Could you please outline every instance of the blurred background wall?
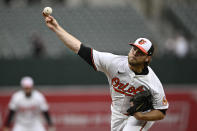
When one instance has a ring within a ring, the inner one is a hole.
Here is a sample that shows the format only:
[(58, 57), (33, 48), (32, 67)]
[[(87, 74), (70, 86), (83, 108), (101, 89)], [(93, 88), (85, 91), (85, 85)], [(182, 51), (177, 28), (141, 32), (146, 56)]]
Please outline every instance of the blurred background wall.
[(196, 41), (197, 35), (196, 31), (197, 27), (196, 20), (197, 5), (195, 0), (145, 0), (59, 0), (55, 1), (49, 0), (1, 0), (0, 5), (0, 14), (1, 18), (0, 31), (0, 85), (17, 85), (20, 78), (25, 75), (30, 75), (36, 78), (37, 84), (107, 84), (106, 80), (102, 74), (94, 72), (90, 67), (73, 53), (67, 49), (55, 35), (46, 27), (41, 14), (44, 6), (51, 6), (54, 10), (53, 15), (59, 22), (65, 28), (72, 34), (81, 40), (85, 44), (100, 51), (106, 51), (122, 55), (127, 55), (129, 48), (128, 43), (133, 42), (139, 37), (146, 37), (152, 40), (156, 47), (156, 51), (151, 65), (163, 83), (189, 84), (196, 83), (195, 75), (197, 72), (195, 68), (197, 64), (196, 60), (197, 56), (197, 46)]
[[(87, 87), (99, 89), (107, 88), (107, 80), (104, 74), (95, 71), (75, 54), (67, 49), (56, 36), (56, 35), (47, 28), (42, 17), (42, 11), (45, 6), (51, 6), (53, 9), (53, 15), (59, 22), (69, 32), (81, 40), (85, 44), (97, 50), (110, 52), (121, 55), (126, 55), (130, 49), (128, 43), (133, 42), (139, 37), (146, 37), (151, 39), (156, 48), (156, 50), (152, 61), (151, 66), (158, 76), (164, 85), (164, 89), (175, 94), (177, 90), (184, 90), (189, 87), (192, 91), (189, 92), (196, 92), (197, 56), (197, 23), (196, 15), (197, 11), (197, 0), (104, 0), (1, 0), (0, 5), (0, 93), (9, 96), (14, 89), (18, 89), (21, 77), (28, 75), (33, 77), (39, 89), (44, 87), (43, 92), (48, 91), (59, 90), (66, 89), (70, 87), (80, 89)], [(196, 103), (196, 99), (192, 99), (192, 103)], [(189, 130), (186, 127), (182, 130)], [(191, 104), (190, 99), (187, 102)], [(6, 100), (10, 99), (7, 96)]]

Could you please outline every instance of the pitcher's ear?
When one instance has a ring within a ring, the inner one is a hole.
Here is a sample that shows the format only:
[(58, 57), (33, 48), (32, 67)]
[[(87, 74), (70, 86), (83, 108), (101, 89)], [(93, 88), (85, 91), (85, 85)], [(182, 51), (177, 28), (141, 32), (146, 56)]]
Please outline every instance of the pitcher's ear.
[(151, 56), (147, 56), (147, 59), (146, 57), (145, 62), (148, 62), (148, 64), (151, 60)]

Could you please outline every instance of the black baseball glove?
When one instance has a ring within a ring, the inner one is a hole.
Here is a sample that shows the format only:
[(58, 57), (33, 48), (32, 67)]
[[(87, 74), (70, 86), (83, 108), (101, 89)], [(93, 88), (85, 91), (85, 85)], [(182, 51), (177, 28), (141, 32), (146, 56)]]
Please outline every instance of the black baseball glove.
[(146, 111), (152, 109), (153, 109), (152, 102), (152, 96), (150, 92), (151, 91), (145, 90), (147, 91), (143, 91), (139, 93), (138, 93), (133, 97), (131, 98), (130, 103), (131, 101), (131, 106), (127, 111), (129, 115), (133, 116), (135, 112), (141, 112)]

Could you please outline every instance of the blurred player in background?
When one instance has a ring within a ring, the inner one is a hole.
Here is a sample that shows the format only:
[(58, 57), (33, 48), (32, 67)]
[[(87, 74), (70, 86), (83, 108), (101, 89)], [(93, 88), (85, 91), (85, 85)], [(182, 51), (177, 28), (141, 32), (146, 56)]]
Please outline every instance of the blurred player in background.
[[(96, 70), (104, 72), (108, 79), (112, 101), (111, 109), (112, 113), (111, 120), (111, 131), (145, 131), (149, 129), (153, 125), (154, 121), (163, 119), (165, 117), (166, 111), (168, 108), (168, 103), (166, 99), (164, 91), (161, 83), (151, 68), (148, 66), (151, 60), (153, 54), (154, 48), (152, 44), (148, 39), (144, 38), (138, 38), (135, 42), (131, 44), (131, 49), (127, 56), (122, 56), (104, 52), (100, 52), (91, 48), (87, 47), (83, 44), (76, 38), (63, 29), (53, 17), (49, 15), (49, 16), (43, 14), (45, 18), (46, 25), (53, 31), (57, 34), (58, 37), (62, 40), (65, 45), (81, 57)], [(152, 101), (153, 103), (153, 108), (147, 112), (136, 112), (133, 116), (128, 115), (127, 111), (130, 106), (130, 101), (131, 97), (144, 90), (144, 86), (149, 89), (153, 97)]]
[(49, 108), (44, 96), (38, 91), (34, 89), (34, 82), (32, 78), (27, 76), (21, 79), (21, 86), (23, 89), (13, 94), (9, 103), (9, 112), (6, 118), (5, 124), (4, 127), (4, 131), (9, 131), (11, 122), (15, 115), (16, 115), (15, 122), (14, 121), (13, 131), (46, 131), (46, 130), (40, 118), (40, 113), (42, 113), (46, 119), (47, 122), (49, 126), (48, 130), (49, 129), (50, 131), (54, 131), (55, 129), (51, 120), (50, 115), (48, 111)]

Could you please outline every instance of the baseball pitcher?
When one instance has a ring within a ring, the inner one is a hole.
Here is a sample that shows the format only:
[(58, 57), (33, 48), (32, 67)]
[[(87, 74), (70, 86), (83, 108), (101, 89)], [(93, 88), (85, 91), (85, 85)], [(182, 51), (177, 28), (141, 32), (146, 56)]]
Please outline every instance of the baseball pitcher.
[(97, 71), (104, 72), (108, 79), (110, 90), (112, 102), (111, 107), (111, 131), (146, 131), (153, 125), (154, 121), (160, 120), (164, 118), (169, 105), (166, 99), (164, 91), (161, 82), (151, 68), (148, 66), (151, 60), (154, 51), (154, 47), (150, 40), (143, 38), (138, 38), (134, 43), (130, 43), (131, 49), (127, 56), (115, 55), (111, 53), (103, 52), (98, 51), (94, 49), (88, 47), (83, 44), (76, 38), (70, 34), (64, 29), (59, 25), (55, 18), (50, 15), (45, 15), (43, 14), (46, 24), (50, 29), (56, 33), (60, 40), (62, 40), (65, 45), (77, 54), (83, 59)]

